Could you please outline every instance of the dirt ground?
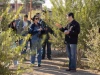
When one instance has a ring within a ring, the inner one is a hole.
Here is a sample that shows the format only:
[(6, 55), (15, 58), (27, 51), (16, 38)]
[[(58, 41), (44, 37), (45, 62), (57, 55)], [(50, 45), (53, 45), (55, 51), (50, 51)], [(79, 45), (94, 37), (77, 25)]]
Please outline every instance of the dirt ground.
[[(67, 58), (53, 58), (53, 60), (47, 60), (46, 58), (45, 60), (42, 60), (42, 66), (41, 67), (37, 67), (37, 62), (36, 65), (34, 67), (31, 67), (31, 72), (26, 72), (21, 75), (100, 75), (100, 74), (96, 74), (96, 73), (94, 73), (94, 71), (90, 71), (90, 70), (77, 69), (77, 72), (66, 72), (65, 70), (66, 70), (67, 67), (64, 67), (63, 65), (64, 65), (64, 63), (68, 62), (68, 59)], [(30, 64), (30, 62), (28, 61), (24, 63), (27, 65), (27, 64)], [(63, 67), (62, 67), (63, 66)]]

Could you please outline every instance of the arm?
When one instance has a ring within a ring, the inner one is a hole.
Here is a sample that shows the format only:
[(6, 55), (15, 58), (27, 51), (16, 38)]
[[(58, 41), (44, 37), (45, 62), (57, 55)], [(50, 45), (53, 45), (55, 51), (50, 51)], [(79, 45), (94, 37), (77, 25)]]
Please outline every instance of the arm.
[(56, 26), (61, 30), (59, 31), (65, 32), (63, 31), (68, 30), (67, 27), (63, 28), (60, 24), (56, 23)]
[(80, 25), (77, 23), (73, 31), (73, 27), (72, 29), (69, 33), (69, 35), (78, 35), (80, 32)]
[(40, 26), (41, 29), (42, 27), (41, 34), (45, 34), (46, 32), (45, 27), (46, 29), (46, 24), (43, 20), (42, 23), (43, 24), (39, 24)]
[(49, 27), (47, 27), (47, 29), (46, 32), (47, 30), (50, 34), (54, 34), (54, 31)]
[(23, 21), (19, 21), (17, 27), (18, 30), (21, 31), (23, 30)]
[(39, 24), (41, 25), (43, 29), (46, 28), (46, 24), (45, 21), (41, 20)]
[(29, 29), (28, 33), (33, 35), (39, 32), (39, 30), (34, 30), (34, 25), (32, 25)]
[(65, 32), (63, 31), (68, 30), (67, 27), (63, 28), (64, 27), (60, 28), (60, 31)]

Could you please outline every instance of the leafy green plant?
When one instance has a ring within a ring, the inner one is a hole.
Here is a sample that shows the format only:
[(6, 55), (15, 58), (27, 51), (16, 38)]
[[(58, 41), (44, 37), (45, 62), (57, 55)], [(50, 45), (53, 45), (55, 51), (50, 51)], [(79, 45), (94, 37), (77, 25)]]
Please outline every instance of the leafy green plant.
[[(15, 19), (16, 19), (17, 15), (20, 14), (20, 10), (23, 8), (21, 6), (20, 9), (16, 12), (16, 16), (14, 12), (9, 12), (11, 13), (8, 12), (9, 8), (8, 6), (4, 12), (0, 14), (1, 16), (1, 18), (0, 22), (1, 20), (0, 25), (0, 74), (5, 75), (11, 75), (13, 73), (17, 74), (21, 72), (21, 70), (19, 69), (13, 72), (10, 67), (12, 66), (13, 59), (14, 60), (19, 60), (20, 63), (22, 63), (23, 58), (24, 57), (20, 54), (25, 45), (27, 39), (28, 40), (30, 36), (31, 35), (29, 35), (25, 37), (23, 37), (19, 35), (14, 32), (13, 31), (13, 30), (8, 28), (9, 23)], [(25, 39), (24, 40), (23, 44), (19, 46), (17, 41), (16, 45), (15, 42), (15, 41), (19, 40), (19, 38)], [(20, 64), (19, 65), (18, 69), (19, 67), (20, 69)]]
[(88, 30), (91, 30), (94, 26), (93, 27), (90, 21), (90, 18), (92, 18), (93, 23), (97, 22), (98, 27), (100, 27), (100, 8), (99, 10), (100, 6), (100, 0), (57, 0), (53, 1), (55, 0), (50, 0), (53, 6), (51, 10), (52, 10), (52, 15), (49, 16), (48, 11), (45, 15), (46, 21), (49, 26), (52, 27), (53, 31), (54, 29), (55, 35), (56, 36), (51, 36), (52, 38), (53, 46), (58, 49), (62, 51), (62, 50), (65, 51), (64, 40), (64, 35), (63, 33), (59, 31), (55, 25), (55, 23), (59, 23), (64, 27), (66, 26), (68, 22), (67, 23), (66, 15), (67, 13), (72, 12), (75, 14), (75, 20), (76, 20), (80, 23), (81, 31), (80, 35), (79, 36), (78, 50), (77, 53), (78, 53), (77, 56), (78, 66), (82, 66), (81, 60), (82, 56), (83, 58), (86, 57), (87, 57), (88, 60), (88, 57), (84, 54), (86, 53), (88, 48), (87, 49), (86, 39), (88, 42), (88, 37), (85, 35), (89, 34)]
[(92, 19), (91, 21), (92, 25), (92, 29), (90, 30), (88, 30), (89, 35), (88, 33), (87, 38), (88, 38), (86, 42), (87, 48), (87, 50), (86, 55), (89, 61), (88, 66), (89, 64), (90, 68), (98, 70), (100, 70), (100, 33), (98, 33), (99, 27), (97, 24), (97, 22), (93, 23)]

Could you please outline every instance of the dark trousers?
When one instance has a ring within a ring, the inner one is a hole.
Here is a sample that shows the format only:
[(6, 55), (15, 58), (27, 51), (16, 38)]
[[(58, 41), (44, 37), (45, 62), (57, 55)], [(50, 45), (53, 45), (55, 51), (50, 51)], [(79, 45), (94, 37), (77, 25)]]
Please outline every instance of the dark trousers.
[(51, 44), (47, 39), (43, 44), (43, 51), (42, 58), (44, 59), (45, 58), (46, 48), (47, 46), (47, 58), (49, 58), (50, 60), (51, 56)]

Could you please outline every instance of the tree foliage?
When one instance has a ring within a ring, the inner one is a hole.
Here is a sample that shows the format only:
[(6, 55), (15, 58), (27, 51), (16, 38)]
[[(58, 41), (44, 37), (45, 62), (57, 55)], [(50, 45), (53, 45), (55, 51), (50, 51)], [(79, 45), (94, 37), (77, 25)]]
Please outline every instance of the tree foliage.
[[(29, 38), (29, 36), (24, 37), (24, 38), (21, 36), (13, 32), (13, 30), (8, 28), (8, 26), (12, 20), (13, 22), (14, 18), (15, 20), (18, 14), (19, 14), (21, 9), (23, 8), (21, 7), (20, 7), (16, 14), (16, 16), (14, 12), (9, 12), (11, 13), (8, 12), (9, 8), (8, 6), (4, 12), (0, 14), (1, 15), (0, 20), (0, 74), (5, 75), (11, 75), (13, 73), (10, 69), (10, 67), (12, 64), (13, 60), (20, 60), (18, 61), (22, 60), (22, 58), (21, 54), (20, 54), (22, 49), (24, 48), (26, 40), (30, 39)], [(15, 41), (19, 40), (19, 38), (20, 38), (24, 39), (24, 43), (23, 44), (19, 46), (18, 43), (19, 42), (15, 43)]]
[(87, 49), (86, 56), (87, 56), (89, 61), (88, 65), (93, 69), (97, 69), (100, 70), (100, 33), (98, 33), (100, 23), (98, 26), (97, 23), (95, 23), (91, 20), (92, 25), (92, 29), (90, 30), (88, 30), (89, 35), (88, 33), (87, 35), (88, 39), (86, 40), (86, 44), (88, 48)]
[[(84, 55), (86, 58), (85, 53), (87, 52), (88, 48), (86, 43), (87, 43), (89, 36), (93, 35), (91, 34), (89, 34), (88, 30), (90, 30), (96, 26), (93, 26), (92, 23), (93, 23), (97, 23), (95, 24), (99, 26), (97, 27), (100, 27), (100, 8), (99, 10), (100, 6), (100, 0), (57, 0), (53, 1), (55, 0), (50, 0), (53, 6), (52, 9), (52, 15), (48, 16), (50, 17), (46, 16), (49, 14), (47, 13), (45, 14), (45, 18), (49, 18), (45, 20), (47, 21), (45, 22), (47, 22), (49, 26), (51, 26), (55, 33), (55, 38), (54, 36), (50, 36), (52, 37), (53, 46), (61, 50), (62, 47), (62, 49), (65, 48), (64, 44), (64, 40), (63, 42), (64, 38), (65, 38), (63, 33), (59, 31), (59, 28), (58, 30), (56, 26), (55, 28), (55, 23), (59, 23), (64, 27), (66, 26), (68, 22), (67, 23), (66, 15), (67, 13), (72, 12), (75, 14), (75, 19), (80, 23), (81, 31), (80, 35), (79, 36), (78, 51), (78, 64), (81, 65), (82, 65), (81, 63), (81, 59)], [(91, 20), (92, 18), (92, 22), (91, 24), (90, 18)], [(88, 59), (92, 60), (92, 57), (91, 59), (87, 57)], [(88, 37), (85, 35), (89, 35)], [(96, 47), (95, 44), (94, 46)], [(89, 41), (91, 41), (90, 39)]]

